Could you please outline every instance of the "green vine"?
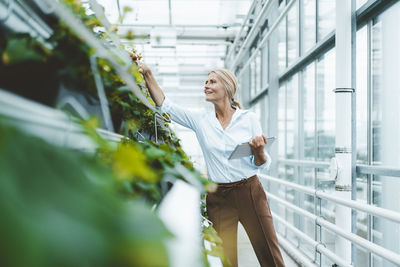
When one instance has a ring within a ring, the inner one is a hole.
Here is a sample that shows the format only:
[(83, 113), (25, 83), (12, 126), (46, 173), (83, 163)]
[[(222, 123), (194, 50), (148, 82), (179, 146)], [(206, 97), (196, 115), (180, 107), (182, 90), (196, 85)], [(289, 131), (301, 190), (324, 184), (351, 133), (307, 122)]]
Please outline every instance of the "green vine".
[[(112, 173), (119, 196), (123, 196), (127, 200), (143, 200), (151, 205), (159, 204), (170, 186), (164, 179), (169, 176), (179, 179), (187, 179), (175, 169), (178, 165), (182, 165), (200, 182), (205, 192), (214, 191), (217, 185), (202, 177), (195, 169), (190, 159), (182, 149), (179, 140), (166, 123), (166, 130), (157, 125), (157, 135), (159, 143), (155, 142), (156, 131), (155, 127), (154, 112), (143, 104), (126, 86), (125, 82), (106, 59), (98, 58), (97, 63), (99, 73), (102, 79), (110, 107), (111, 116), (117, 132), (127, 137), (115, 147), (98, 135), (96, 131), (100, 124), (98, 119), (92, 118), (79, 122), (85, 131), (98, 146), (96, 157), (98, 163)], [(54, 32), (50, 38), (44, 42), (34, 38), (27, 34), (18, 34), (11, 32), (0, 31), (0, 72), (11, 74), (3, 76), (0, 80), (0, 87), (14, 91), (34, 100), (53, 106), (58, 88), (61, 83), (83, 94), (97, 99), (97, 90), (91, 67), (90, 58), (95, 52), (93, 48), (86, 44), (69, 26), (62, 22), (56, 22), (52, 26)], [(87, 15), (87, 11), (79, 0), (61, 0), (70, 9), (91, 31), (103, 26), (100, 21), (95, 15)], [(220, 257), (223, 262), (227, 264), (220, 241), (214, 229), (210, 226), (203, 229), (203, 238), (213, 243), (211, 252), (204, 249), (204, 253)], [(144, 80), (137, 66), (133, 61), (129, 71), (135, 80), (142, 93), (146, 96), (150, 103), (154, 104), (145, 86)], [(114, 26), (104, 32), (96, 30), (97, 36), (103, 39), (107, 38), (111, 31), (117, 30)], [(27, 79), (20, 79), (24, 74)]]

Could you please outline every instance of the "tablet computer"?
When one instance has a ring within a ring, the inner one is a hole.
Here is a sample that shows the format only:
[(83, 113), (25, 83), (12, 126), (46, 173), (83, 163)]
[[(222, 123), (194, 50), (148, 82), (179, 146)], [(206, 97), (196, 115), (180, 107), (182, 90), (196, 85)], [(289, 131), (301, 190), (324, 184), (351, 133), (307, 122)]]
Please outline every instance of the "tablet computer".
[[(248, 156), (252, 155), (251, 147), (250, 146), (248, 142), (245, 143), (237, 145), (231, 154), (228, 159), (230, 160)], [(267, 139), (267, 143), (264, 149), (268, 149), (277, 138), (275, 137), (268, 137)]]

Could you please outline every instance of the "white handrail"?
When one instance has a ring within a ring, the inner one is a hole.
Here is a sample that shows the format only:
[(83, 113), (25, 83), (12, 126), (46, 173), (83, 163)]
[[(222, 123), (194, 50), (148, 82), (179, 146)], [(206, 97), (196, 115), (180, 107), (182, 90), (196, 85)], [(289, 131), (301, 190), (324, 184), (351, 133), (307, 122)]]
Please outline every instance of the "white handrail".
[(278, 221), (293, 232), (296, 236), (300, 238), (309, 244), (314, 247), (314, 249), (328, 257), (332, 261), (340, 266), (347, 267), (352, 267), (352, 265), (347, 263), (340, 259), (338, 255), (334, 254), (333, 252), (326, 248), (325, 248), (323, 244), (319, 243), (302, 232), (297, 228), (290, 224), (285, 220), (273, 212), (271, 212), (274, 219)]
[(327, 229), (341, 236), (350, 241), (379, 256), (396, 264), (400, 265), (400, 255), (394, 252), (373, 243), (367, 240), (352, 233), (349, 233), (343, 230), (334, 224), (329, 222), (322, 218), (317, 216), (294, 205), (266, 191), (268, 198), (272, 199), (280, 203), (298, 213), (315, 221), (319, 225), (323, 226)]
[(288, 159), (284, 159), (280, 158), (279, 160), (278, 158), (278, 162), (284, 164), (297, 165), (309, 167), (322, 168), (329, 168), (330, 163), (328, 162), (318, 161), (304, 160)]
[(307, 194), (316, 196), (323, 199), (329, 200), (335, 203), (339, 204), (361, 211), (393, 221), (400, 224), (400, 213), (390, 210), (358, 202), (353, 200), (345, 200), (331, 195), (327, 193), (294, 183), (275, 178), (264, 174), (259, 174), (260, 177), (269, 181), (275, 182), (290, 187)]
[(318, 267), (319, 265), (312, 261), (306, 256), (296, 247), (287, 240), (279, 233), (277, 233), (278, 240), (279, 244), (289, 255), (292, 258), (303, 267)]

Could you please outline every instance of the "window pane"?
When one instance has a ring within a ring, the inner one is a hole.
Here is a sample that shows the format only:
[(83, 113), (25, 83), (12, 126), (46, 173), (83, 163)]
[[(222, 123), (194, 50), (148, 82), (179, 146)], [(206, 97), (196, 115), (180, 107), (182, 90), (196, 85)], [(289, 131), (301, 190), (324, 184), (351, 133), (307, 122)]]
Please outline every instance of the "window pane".
[[(308, 218), (303, 216), (302, 218), (303, 222), (303, 228), (302, 232), (303, 232), (307, 235), (312, 238), (314, 237), (315, 230), (315, 222), (312, 220)], [(306, 254), (309, 258), (313, 258), (315, 253), (315, 248), (308, 243), (306, 242), (302, 242), (301, 240), (300, 245), (300, 250)]]
[(303, 12), (302, 21), (303, 25), (302, 30), (302, 55), (306, 52), (315, 44), (316, 40), (316, 4), (315, 0), (303, 0)]
[(287, 151), (286, 157), (289, 159), (298, 158), (296, 152), (296, 148), (298, 143), (297, 141), (298, 117), (298, 82), (297, 75), (296, 75), (290, 79), (287, 84), (287, 90), (286, 97), (287, 95), (286, 114), (286, 125)]
[(269, 128), (270, 130), (269, 123), (269, 109), (268, 104), (269, 98), (268, 100), (268, 95), (264, 95), (258, 102), (258, 103), (260, 107), (260, 119), (262, 128), (264, 135), (269, 136)]
[(286, 67), (286, 19), (282, 20), (278, 27), (279, 42), (278, 47), (278, 56), (279, 72), (282, 72)]
[(363, 5), (369, 1), (367, 0), (356, 0), (356, 7), (357, 9), (361, 7)]
[(257, 103), (251, 106), (250, 110), (256, 113), (258, 117), (258, 119), (260, 122), (261, 124), (261, 110), (262, 106), (261, 105), (261, 101), (258, 101)]
[(286, 119), (285, 121), (286, 113), (286, 100), (285, 93), (286, 89), (285, 85), (284, 85), (279, 88), (279, 93), (278, 114), (278, 130), (279, 134), (278, 138), (279, 154), (279, 158), (285, 158), (286, 155), (285, 150), (285, 125)]
[(315, 160), (315, 155), (314, 151), (315, 147), (315, 89), (315, 64), (311, 63), (303, 72), (303, 108), (303, 112), (304, 116), (303, 120), (304, 134), (304, 144), (303, 159)]
[[(314, 168), (304, 167), (300, 167), (300, 176), (302, 176), (301, 179), (299, 179), (301, 185), (304, 185), (313, 188), (315, 187), (315, 170)], [(312, 208), (311, 206), (306, 209), (313, 212), (313, 206)]]
[(368, 112), (367, 92), (368, 80), (368, 49), (367, 42), (368, 44), (367, 33), (367, 27), (364, 27), (357, 32), (356, 49), (356, 69), (357, 67), (356, 76), (356, 101), (357, 113), (356, 111), (357, 120), (356, 118), (357, 128), (356, 132), (357, 138), (357, 162), (366, 164), (368, 163), (367, 152)]
[[(356, 216), (356, 234), (361, 237), (368, 240), (368, 215), (367, 213), (355, 210)], [(367, 191), (368, 193), (367, 184), (367, 175), (363, 174), (358, 174), (357, 181), (357, 193), (356, 200), (361, 203), (366, 204), (367, 202)], [(368, 252), (361, 248), (356, 248), (356, 266), (368, 266)]]
[(255, 81), (256, 85), (255, 90), (256, 88), (256, 95), (261, 89), (261, 54), (259, 50), (255, 59), (255, 73), (256, 79)]
[(390, 165), (400, 167), (400, 139), (399, 140), (400, 132), (400, 89), (399, 91), (400, 77), (399, 73), (400, 67), (400, 35), (392, 33), (398, 30), (398, 23), (400, 15), (400, 2), (389, 9), (375, 20), (372, 29), (372, 75), (373, 105), (372, 109), (373, 137), (373, 158), (374, 164)]
[(294, 60), (298, 58), (298, 42), (299, 44), (298, 38), (299, 40), (298, 31), (299, 33), (298, 26), (298, 5), (294, 4), (288, 13), (288, 18), (287, 16), (288, 22), (288, 42), (288, 65), (290, 65)]
[(335, 28), (335, 18), (336, 10), (335, 5), (336, 1), (328, 0), (318, 0), (318, 41), (322, 39)]
[[(400, 77), (399, 73), (400, 65), (400, 35), (392, 33), (398, 31), (397, 27), (400, 15), (400, 2), (391, 7), (373, 21), (372, 32), (372, 94), (372, 98), (373, 150), (373, 163), (376, 165), (386, 165), (400, 168), (400, 142), (399, 138), (400, 134), (400, 89), (399, 91)], [(373, 203), (377, 206), (399, 212), (400, 210), (400, 202), (398, 198), (393, 198), (393, 196), (398, 196), (400, 191), (400, 178), (396, 177), (380, 176), (374, 176), (374, 188)], [(396, 224), (384, 219), (374, 217), (374, 229), (382, 233), (382, 240), (376, 240), (378, 244), (395, 252), (400, 254), (400, 239), (392, 236), (400, 236), (400, 225)], [(382, 264), (385, 266), (394, 266), (383, 259)]]
[(250, 91), (250, 96), (251, 98), (255, 95), (256, 91), (256, 73), (255, 62), (253, 59), (250, 64), (250, 74), (251, 72), (250, 81), (251, 86)]
[(271, 135), (272, 129), (271, 131), (270, 120), (270, 110), (269, 99), (270, 101), (269, 95), (265, 95), (263, 105), (264, 109), (263, 110), (263, 115), (264, 115), (263, 119), (264, 123), (263, 127), (264, 133), (265, 133), (269, 136)]
[(266, 44), (262, 49), (262, 62), (261, 60), (262, 67), (261, 65), (262, 73), (262, 86), (263, 90), (267, 86), (269, 81), (268, 78), (269, 65), (268, 58), (268, 47)]
[(334, 151), (335, 143), (335, 95), (333, 91), (335, 87), (335, 50), (332, 49), (320, 59), (317, 63), (317, 106), (316, 110), (317, 122), (317, 143), (318, 148), (317, 159), (327, 161), (335, 155)]
[[(373, 187), (374, 201), (373, 205), (394, 211), (400, 211), (400, 202), (399, 198), (393, 196), (398, 196), (400, 188), (400, 177), (378, 176), (374, 176), (374, 185)], [(379, 217), (373, 217), (373, 227), (375, 231), (376, 235), (374, 235), (374, 242), (396, 253), (400, 253), (400, 238), (393, 238), (393, 236), (400, 237), (400, 226), (399, 224), (383, 218)], [(397, 266), (385, 261), (383, 266)]]

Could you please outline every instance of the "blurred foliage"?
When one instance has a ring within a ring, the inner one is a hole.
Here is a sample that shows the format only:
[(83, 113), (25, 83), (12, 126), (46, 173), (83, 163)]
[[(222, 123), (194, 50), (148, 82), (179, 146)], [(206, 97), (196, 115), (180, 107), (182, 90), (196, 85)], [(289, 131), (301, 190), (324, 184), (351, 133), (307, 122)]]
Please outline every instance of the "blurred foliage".
[(46, 60), (46, 56), (52, 53), (37, 41), (36, 41), (28, 35), (18, 35), (22, 38), (15, 38), (8, 41), (2, 54), (2, 62), (6, 65), (11, 65), (26, 61), (43, 62)]
[[(80, 122), (86, 132), (98, 146), (96, 157), (92, 158), (60, 148), (55, 148), (33, 138), (23, 136), (16, 132), (14, 138), (10, 131), (0, 127), (0, 192), (7, 191), (0, 206), (8, 220), (1, 222), (0, 235), (5, 237), (0, 254), (0, 266), (163, 266), (168, 262), (163, 240), (169, 235), (155, 215), (149, 211), (151, 205), (160, 203), (169, 186), (164, 177), (187, 180), (175, 167), (182, 165), (198, 180), (207, 192), (215, 190), (216, 185), (203, 177), (194, 169), (193, 164), (180, 146), (179, 140), (166, 124), (164, 130), (157, 122), (157, 134), (159, 143), (154, 142), (156, 133), (154, 112), (143, 104), (132, 92), (107, 59), (97, 58), (98, 70), (103, 82), (109, 104), (114, 127), (120, 134), (129, 137), (114, 147), (96, 132), (100, 122), (94, 118)], [(0, 74), (0, 86), (36, 101), (53, 106), (61, 84), (97, 99), (97, 91), (89, 58), (96, 52), (88, 45), (65, 23), (54, 20), (52, 36), (43, 42), (24, 34), (0, 31)], [(107, 38), (111, 31), (116, 31), (115, 26), (100, 32), (93, 29), (103, 26), (94, 14), (90, 15), (79, 0), (61, 0), (71, 11), (100, 38)], [(153, 104), (142, 75), (134, 60), (128, 69), (143, 94)], [(220, 244), (215, 244), (212, 251), (207, 253), (224, 258)], [(218, 240), (217, 233), (207, 230), (204, 239)], [(18, 258), (19, 251), (27, 251), (27, 257)], [(16, 144), (13, 151), (9, 144)], [(147, 138), (138, 138), (142, 134)], [(8, 164), (15, 158), (14, 164)]]
[(230, 267), (231, 265), (230, 261), (229, 261), (224, 252), (222, 245), (222, 240), (217, 234), (216, 230), (210, 225), (206, 227), (203, 227), (203, 239), (209, 241), (211, 244), (211, 250), (205, 249), (204, 250), (204, 254), (220, 258), (222, 263), (224, 267)]
[[(117, 147), (112, 146), (97, 133), (98, 120), (93, 117), (88, 120), (83, 120), (79, 122), (84, 128), (85, 133), (98, 145), (97, 157), (100, 162), (113, 170), (114, 176), (119, 183), (120, 193), (130, 198), (140, 198), (152, 204), (159, 204), (163, 196), (162, 188), (163, 178), (168, 176), (187, 181), (185, 177), (174, 169), (179, 164), (187, 168), (191, 175), (195, 177), (207, 191), (215, 189), (215, 184), (201, 176), (194, 168), (192, 163), (184, 152), (180, 147), (175, 147), (164, 144), (157, 144), (153, 141), (147, 140), (140, 142), (125, 138), (119, 143)], [(200, 187), (199, 190), (204, 190)]]
[(0, 126), (0, 211), (2, 215), (0, 222), (0, 266), (155, 266), (168, 266), (167, 252), (164, 243), (171, 235), (146, 203), (136, 200), (128, 201), (117, 194), (118, 190), (112, 169), (81, 153), (52, 146), (37, 138), (23, 135), (19, 131)]

